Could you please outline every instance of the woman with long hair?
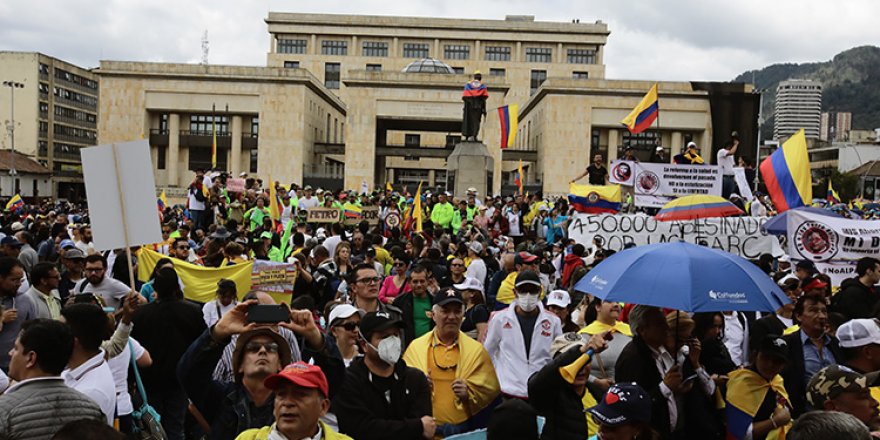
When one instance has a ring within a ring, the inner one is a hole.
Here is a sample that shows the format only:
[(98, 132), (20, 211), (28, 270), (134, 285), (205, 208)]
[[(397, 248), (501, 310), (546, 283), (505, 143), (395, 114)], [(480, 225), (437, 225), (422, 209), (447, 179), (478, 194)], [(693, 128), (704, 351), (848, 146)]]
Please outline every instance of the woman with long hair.
[(472, 277), (466, 277), (463, 283), (454, 285), (454, 288), (462, 291), (462, 297), (465, 302), (464, 318), (461, 325), (461, 331), (470, 337), (482, 343), (484, 342), (488, 329), (488, 322), (490, 315), (483, 296), (484, 286), (480, 281)]
[(349, 242), (342, 241), (336, 246), (333, 259), (336, 266), (339, 277), (344, 278), (352, 268), (351, 257), (351, 246)]
[[(722, 334), (724, 326), (724, 315), (720, 312), (705, 312), (701, 313), (695, 313), (692, 318), (695, 324), (693, 332), (693, 336), (700, 341), (702, 347), (700, 357), (700, 362), (710, 375), (717, 375), (723, 379), (725, 375), (736, 369), (736, 365), (732, 360), (722, 339)], [(720, 385), (719, 381), (715, 382)]]
[(391, 303), (395, 298), (404, 294), (412, 290), (407, 272), (409, 268), (409, 261), (404, 253), (400, 252), (395, 255), (392, 265), (393, 275), (385, 278), (379, 292), (379, 300), (387, 304)]

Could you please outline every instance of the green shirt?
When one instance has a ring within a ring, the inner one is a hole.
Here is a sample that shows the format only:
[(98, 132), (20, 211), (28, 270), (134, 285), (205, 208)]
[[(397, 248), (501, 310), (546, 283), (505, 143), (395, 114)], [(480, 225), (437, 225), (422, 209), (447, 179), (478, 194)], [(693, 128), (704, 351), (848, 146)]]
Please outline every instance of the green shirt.
[(427, 333), (431, 330), (431, 323), (432, 319), (427, 314), (431, 311), (431, 301), (428, 296), (420, 297), (413, 295), (413, 305), (414, 327), (415, 334), (413, 339), (417, 338)]

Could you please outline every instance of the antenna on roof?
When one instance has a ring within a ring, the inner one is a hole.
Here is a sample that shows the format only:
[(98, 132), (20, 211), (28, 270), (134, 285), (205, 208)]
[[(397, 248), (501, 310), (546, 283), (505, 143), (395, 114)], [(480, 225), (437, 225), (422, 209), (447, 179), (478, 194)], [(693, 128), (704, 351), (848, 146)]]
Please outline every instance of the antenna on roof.
[(208, 32), (209, 31), (205, 30), (201, 42), (202, 55), (201, 62), (202, 65), (208, 65), (209, 44), (208, 37)]

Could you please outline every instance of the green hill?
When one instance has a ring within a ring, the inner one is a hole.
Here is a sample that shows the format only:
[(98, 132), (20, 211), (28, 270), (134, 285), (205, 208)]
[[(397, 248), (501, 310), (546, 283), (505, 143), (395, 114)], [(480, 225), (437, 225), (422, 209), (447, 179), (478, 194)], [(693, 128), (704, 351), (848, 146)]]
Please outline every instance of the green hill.
[(852, 129), (867, 129), (880, 128), (880, 48), (873, 46), (861, 46), (841, 52), (830, 61), (798, 64), (789, 63), (772, 65), (759, 70), (746, 71), (733, 81), (753, 83), (758, 89), (766, 89), (762, 111), (765, 116), (765, 124), (762, 131), (766, 140), (772, 138), (773, 124), (773, 112), (776, 88), (780, 81), (793, 78), (817, 80), (823, 84), (822, 111), (842, 111), (853, 112)]

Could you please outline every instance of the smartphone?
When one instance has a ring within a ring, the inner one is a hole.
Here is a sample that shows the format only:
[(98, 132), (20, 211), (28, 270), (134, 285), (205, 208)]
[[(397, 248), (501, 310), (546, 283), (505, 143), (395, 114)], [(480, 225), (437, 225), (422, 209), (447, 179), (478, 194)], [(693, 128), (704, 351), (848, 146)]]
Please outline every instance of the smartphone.
[(283, 304), (274, 305), (272, 304), (255, 304), (248, 307), (247, 316), (247, 321), (257, 323), (267, 323), (290, 322), (290, 313), (288, 307)]

